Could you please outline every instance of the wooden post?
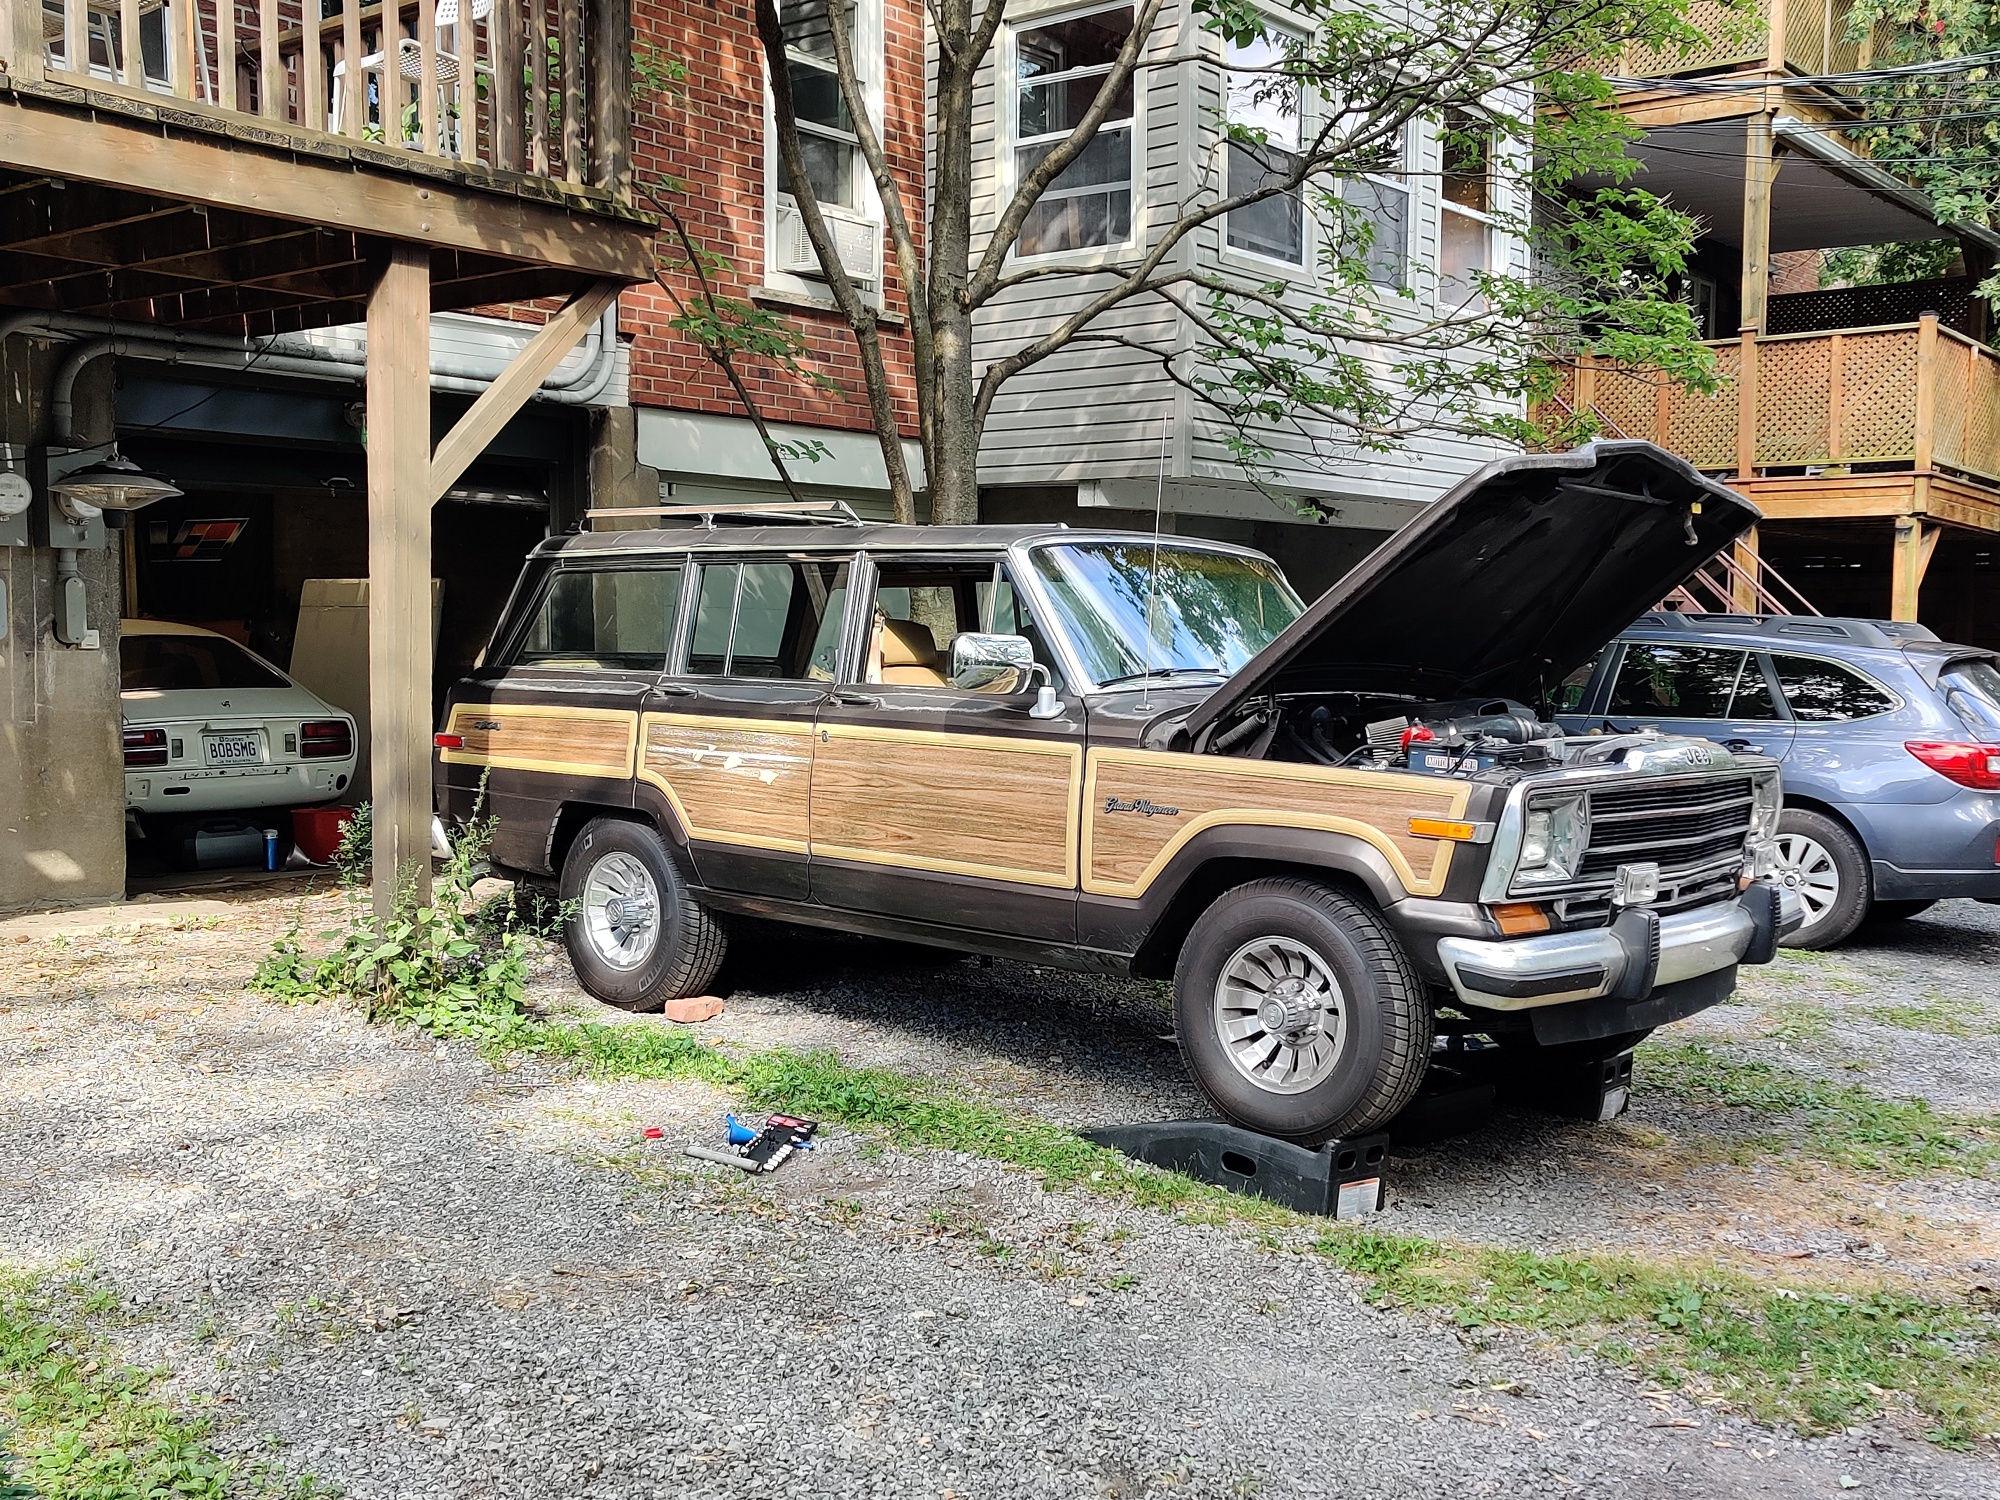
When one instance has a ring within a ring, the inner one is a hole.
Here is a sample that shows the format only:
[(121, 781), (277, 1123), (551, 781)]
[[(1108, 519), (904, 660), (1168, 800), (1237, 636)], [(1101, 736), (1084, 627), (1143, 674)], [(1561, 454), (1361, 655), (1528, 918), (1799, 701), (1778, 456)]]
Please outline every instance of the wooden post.
[[(419, 903), (429, 900), (432, 796), (432, 638), (429, 475), (431, 456), (428, 251), (399, 243), (369, 298), (367, 318), (366, 417), (370, 579), (368, 612), (372, 779), (373, 893), (377, 916), (389, 916), (400, 888), (413, 888)], [(394, 77), (393, 50), (384, 70)]]
[(223, 110), (236, 111), (239, 107), (237, 78), (238, 58), (238, 44), (236, 38), (235, 7), (231, 0), (220, 0), (216, 7), (217, 55), (216, 71), (214, 77), (215, 101)]
[(365, 50), (359, 0), (344, 0), (342, 14), (342, 38), (343, 80), (338, 127), (341, 133), (354, 138), (362, 137), (366, 119), (368, 80), (360, 66)]
[(1903, 516), (1896, 519), (1892, 577), (1891, 619), (1912, 623), (1918, 620), (1921, 585), (1939, 538), (1941, 527), (1927, 523), (1917, 516)]
[(586, 91), (586, 73), (584, 65), (585, 30), (582, 14), (582, 0), (556, 0), (560, 28), (561, 100), (561, 140), (563, 176), (567, 182), (580, 185), (585, 179), (585, 156), (586, 152), (584, 110)]
[[(1766, 69), (1773, 74), (1787, 71), (1788, 31), (1787, 0), (1769, 0), (1768, 8)], [(1823, 65), (1809, 70), (1815, 73), (1827, 71)]]
[(1933, 465), (1936, 417), (1938, 318), (1935, 312), (1925, 312), (1920, 316), (1917, 336), (1913, 468), (1920, 480), (1928, 478)]
[(166, 15), (171, 37), (171, 83), (174, 94), (183, 100), (196, 98), (196, 85), (201, 47), (199, 8), (195, 0), (168, 0)]
[(1835, 331), (1830, 338), (1827, 399), (1828, 403), (1827, 452), (1830, 465), (1842, 465), (1844, 450), (1844, 419), (1846, 339), (1844, 334)]
[(280, 19), (278, 0), (259, 0), (259, 112), (262, 118), (282, 120), (286, 117), (286, 76), (279, 47)]
[(1577, 357), (1574, 388), (1574, 413), (1580, 418), (1595, 418), (1595, 387), (1596, 365), (1594, 356), (1588, 352), (1581, 352)]
[(1770, 271), (1770, 222), (1771, 198), (1777, 167), (1773, 149), (1773, 116), (1766, 111), (1750, 115), (1746, 122), (1744, 196), (1742, 234), (1741, 307), (1739, 326), (1759, 334), (1766, 333)]
[[(430, 0), (419, 0), (417, 7), (417, 36), (419, 55), (417, 150), (426, 154), (440, 154), (440, 111), (435, 6)], [(396, 68), (397, 53), (390, 49), (385, 55), (384, 75)], [(385, 21), (385, 35), (391, 30)]]
[(126, 86), (136, 89), (144, 88), (143, 48), (140, 42), (140, 0), (119, 0), (119, 49), (122, 81)]
[(490, 117), (494, 167), (503, 170), (520, 170), (524, 167), (522, 125), (523, 71), (522, 45), (524, 17), (517, 1), (499, 0), (488, 24), (493, 54), (494, 81)]
[(1741, 331), (1737, 400), (1737, 430), (1736, 434), (1737, 478), (1746, 481), (1755, 477), (1757, 448), (1759, 395), (1758, 368), (1758, 345), (1754, 331), (1747, 327)]
[(631, 172), (630, 123), (631, 25), (629, 0), (593, 0), (595, 25), (591, 129), (593, 184), (622, 198), (628, 193)]
[(64, 65), (68, 71), (88, 75), (88, 63), (87, 8), (85, 0), (64, 0)]
[(1760, 545), (1758, 528), (1753, 526), (1734, 542), (1733, 553), (1735, 563), (1742, 573), (1730, 573), (1731, 604), (1736, 613), (1751, 614), (1760, 612), (1759, 585), (1761, 580)]
[(298, 86), (300, 105), (300, 124), (306, 129), (325, 132), (330, 126), (325, 96), (327, 79), (324, 46), (324, 32), (320, 0), (303, 0)]

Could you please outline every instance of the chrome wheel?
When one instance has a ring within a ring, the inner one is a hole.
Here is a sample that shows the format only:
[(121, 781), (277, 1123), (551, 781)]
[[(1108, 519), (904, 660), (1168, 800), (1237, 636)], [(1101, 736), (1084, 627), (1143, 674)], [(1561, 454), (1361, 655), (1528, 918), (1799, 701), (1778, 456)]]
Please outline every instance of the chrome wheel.
[(582, 895), (583, 930), (597, 958), (617, 969), (638, 968), (649, 959), (658, 943), (660, 896), (653, 876), (635, 856), (621, 851), (607, 854), (592, 866), (586, 878)]
[(1216, 1033), (1234, 1068), (1258, 1088), (1277, 1094), (1293, 1094), (1312, 1089), (1330, 1074), (1343, 1056), (1348, 1038), (1345, 1000), (1329, 963), (1310, 947), (1287, 937), (1261, 937), (1243, 945), (1223, 964), (1215, 986), (1213, 1016)]
[(1778, 862), (1777, 883), (1798, 893), (1805, 907), (1806, 919), (1801, 931), (1809, 929), (1824, 920), (1841, 898), (1841, 882), (1838, 867), (1831, 852), (1816, 840), (1798, 832), (1780, 832), (1776, 840)]

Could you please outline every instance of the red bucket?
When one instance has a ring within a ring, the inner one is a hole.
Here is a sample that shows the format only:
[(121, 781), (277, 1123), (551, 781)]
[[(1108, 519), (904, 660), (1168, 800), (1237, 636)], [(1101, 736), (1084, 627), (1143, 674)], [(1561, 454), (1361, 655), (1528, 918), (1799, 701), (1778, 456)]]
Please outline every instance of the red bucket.
[(293, 837), (296, 848), (314, 865), (331, 864), (342, 839), (344, 831), (353, 818), (355, 809), (345, 806), (328, 806), (292, 810)]

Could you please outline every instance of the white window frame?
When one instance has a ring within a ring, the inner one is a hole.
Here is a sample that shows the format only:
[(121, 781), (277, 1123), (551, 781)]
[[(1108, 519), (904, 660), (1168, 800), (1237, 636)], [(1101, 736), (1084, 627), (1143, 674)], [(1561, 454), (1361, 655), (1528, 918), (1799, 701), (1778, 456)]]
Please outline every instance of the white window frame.
[(1369, 291), (1378, 296), (1400, 299), (1404, 293), (1415, 289), (1411, 269), (1420, 259), (1421, 237), (1418, 213), (1421, 201), (1415, 176), (1418, 144), (1422, 134), (1418, 120), (1413, 118), (1405, 122), (1401, 130), (1401, 156), (1398, 170), (1393, 173), (1363, 173), (1360, 179), (1379, 189), (1401, 194), (1403, 201), (1402, 277), (1395, 285), (1370, 279), (1361, 290)]
[[(1239, 261), (1254, 267), (1258, 274), (1276, 273), (1281, 278), (1299, 281), (1316, 281), (1317, 247), (1323, 231), (1302, 184), (1297, 190), (1301, 223), (1301, 256), (1294, 262), (1230, 243), (1229, 214), (1218, 220), (1218, 247), (1226, 261)], [(1230, 122), (1230, 91), (1229, 42), (1218, 38), (1221, 48), (1219, 84), (1222, 110), (1218, 139), (1222, 195), (1226, 197), (1233, 191), (1229, 178), (1231, 144), (1227, 128)], [(1270, 31), (1287, 40), (1309, 43), (1309, 28), (1269, 9), (1263, 11)], [(1297, 128), (1301, 150), (1312, 131), (1311, 89), (1301, 80), (1298, 86)]]
[(1486, 210), (1474, 210), (1449, 202), (1445, 192), (1449, 168), (1448, 152), (1449, 120), (1440, 119), (1434, 137), (1438, 153), (1436, 255), (1434, 270), (1435, 294), (1438, 313), (1463, 311), (1467, 316), (1477, 316), (1489, 309), (1482, 294), (1464, 295), (1452, 290), (1445, 269), (1446, 215), (1456, 215), (1480, 225), (1485, 233), (1485, 257), (1482, 269), (1489, 274), (1500, 274), (1502, 260), (1511, 254), (1511, 244), (1503, 244), (1496, 209), (1504, 193), (1499, 174), (1504, 148), (1497, 130), (1486, 134)]
[[(792, 196), (780, 191), (781, 168), (775, 107), (767, 65), (764, 81), (764, 284), (771, 289), (807, 299), (831, 302), (826, 283), (822, 276), (782, 271), (778, 266), (776, 226), (779, 204)], [(884, 32), (884, 0), (853, 0), (855, 33), (852, 56), (869, 117), (882, 137), (884, 76), (886, 65), (886, 44)], [(871, 220), (879, 237), (884, 235), (884, 213), (871, 173), (857, 143), (852, 149), (858, 203), (851, 211)], [(861, 288), (865, 300), (879, 304), (880, 285)], [(800, 129), (803, 134), (820, 134), (802, 123)], [(780, 66), (792, 61), (789, 48)], [(883, 260), (888, 260), (886, 240), (883, 241)], [(816, 60), (802, 59), (817, 67)]]
[[(1003, 96), (999, 113), (1003, 128), (998, 152), (1002, 192), (999, 199), (1001, 212), (1019, 188), (1018, 153), (1022, 146), (1066, 139), (1068, 131), (1023, 138), (1020, 133), (1019, 33), (1115, 10), (1131, 10), (1136, 28), (1139, 7), (1135, 0), (1098, 1), (1090, 4), (1052, 6), (1043, 10), (1025, 10), (1010, 17), (1004, 28), (1005, 46), (996, 50)], [(1075, 264), (1114, 263), (1129, 258), (1146, 240), (1143, 138), (1147, 109), (1147, 70), (1138, 67), (1132, 74), (1133, 110), (1129, 120), (1110, 127), (1124, 130), (1128, 138), (1130, 206), (1126, 239), (1114, 243), (1030, 254), (1020, 251), (1018, 236), (1007, 252), (1010, 259), (1040, 264), (1057, 263)], [(1045, 83), (1109, 70), (1109, 65), (1093, 65), (1093, 69), (1077, 69), (1034, 81)], [(1105, 125), (1101, 125), (1094, 140), (1105, 135)]]

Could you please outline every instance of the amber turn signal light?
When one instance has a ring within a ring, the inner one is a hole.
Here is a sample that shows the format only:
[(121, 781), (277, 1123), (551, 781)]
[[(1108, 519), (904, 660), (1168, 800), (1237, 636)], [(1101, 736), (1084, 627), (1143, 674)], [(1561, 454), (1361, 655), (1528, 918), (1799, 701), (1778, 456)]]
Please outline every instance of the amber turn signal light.
[(464, 749), (464, 739), (462, 735), (451, 733), (441, 733), (434, 734), (434, 744), (436, 748), (455, 750)]
[(1412, 817), (1408, 823), (1409, 832), (1416, 836), (1455, 841), (1472, 841), (1479, 836), (1479, 825), (1474, 822), (1423, 817)]
[(1531, 903), (1497, 905), (1491, 909), (1502, 935), (1519, 936), (1548, 932), (1552, 923), (1543, 906)]

